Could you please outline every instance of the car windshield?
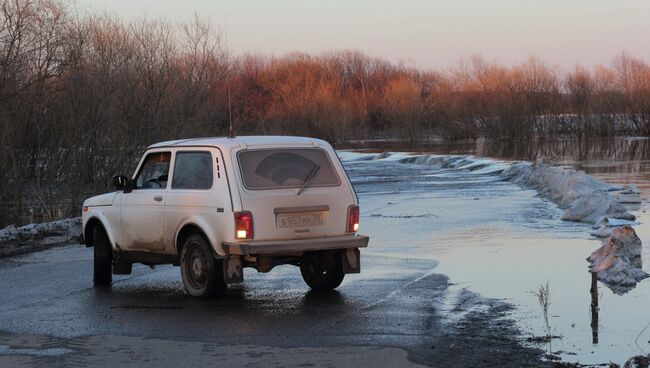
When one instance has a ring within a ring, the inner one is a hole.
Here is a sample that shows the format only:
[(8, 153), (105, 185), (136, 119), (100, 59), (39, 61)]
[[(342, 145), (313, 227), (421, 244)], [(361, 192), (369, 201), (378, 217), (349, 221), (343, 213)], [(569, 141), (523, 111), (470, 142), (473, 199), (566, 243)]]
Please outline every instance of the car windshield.
[(324, 150), (316, 148), (300, 149), (292, 149), (284, 148), (280, 149), (246, 150), (239, 153), (238, 158), (244, 184), (249, 189), (301, 188), (309, 178), (309, 186), (340, 186), (340, 180), (327, 154)]
[(167, 185), (169, 166), (171, 158), (171, 152), (156, 152), (148, 154), (144, 162), (136, 179), (136, 184), (135, 189), (156, 189), (165, 188)]

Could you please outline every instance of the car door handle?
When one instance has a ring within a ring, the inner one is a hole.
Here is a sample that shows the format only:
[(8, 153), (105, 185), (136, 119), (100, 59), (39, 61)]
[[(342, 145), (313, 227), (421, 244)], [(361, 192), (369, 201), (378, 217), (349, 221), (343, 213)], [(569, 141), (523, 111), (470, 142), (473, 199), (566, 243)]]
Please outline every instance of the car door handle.
[(154, 196), (154, 201), (161, 202), (163, 200), (163, 196), (159, 195), (155, 195), (157, 196)]

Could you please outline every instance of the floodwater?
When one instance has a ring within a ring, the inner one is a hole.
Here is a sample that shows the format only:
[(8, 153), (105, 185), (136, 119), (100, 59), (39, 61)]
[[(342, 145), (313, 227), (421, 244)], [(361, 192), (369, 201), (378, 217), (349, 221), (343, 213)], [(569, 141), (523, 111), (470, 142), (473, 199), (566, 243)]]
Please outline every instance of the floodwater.
[[(650, 353), (650, 279), (646, 279), (624, 295), (616, 295), (604, 284), (597, 282), (597, 306), (592, 304), (591, 279), (585, 259), (601, 242), (590, 236), (591, 225), (559, 220), (563, 211), (554, 204), (539, 197), (536, 191), (522, 188), (501, 178), (497, 173), (512, 160), (534, 160), (542, 158), (547, 162), (581, 169), (607, 182), (638, 185), (642, 192), (643, 203), (631, 209), (641, 223), (634, 228), (644, 244), (642, 259), (646, 272), (650, 270), (650, 141), (634, 137), (601, 140), (563, 140), (517, 143), (479, 141), (409, 147), (396, 147), (387, 142), (360, 143), (351, 151), (341, 151), (340, 155), (358, 193), (362, 208), (361, 232), (372, 234), (372, 243), (365, 253), (410, 259), (432, 259), (440, 262), (437, 271), (447, 275), (457, 291), (470, 290), (486, 297), (506, 300), (517, 307), (513, 313), (526, 337), (546, 335), (541, 308), (534, 292), (547, 283), (550, 289), (549, 323), (552, 334), (560, 337), (538, 347), (561, 356), (564, 361), (586, 364), (623, 363), (631, 356)], [(410, 157), (429, 154), (470, 156), (468, 161), (477, 163), (465, 168), (441, 168), (437, 160), (415, 160)]]

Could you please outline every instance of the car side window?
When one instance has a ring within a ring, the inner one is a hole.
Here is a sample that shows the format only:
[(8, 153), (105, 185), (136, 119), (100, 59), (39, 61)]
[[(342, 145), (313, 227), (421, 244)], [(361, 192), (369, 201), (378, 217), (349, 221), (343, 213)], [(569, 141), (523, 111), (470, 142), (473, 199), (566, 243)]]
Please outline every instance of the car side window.
[(155, 152), (147, 155), (143, 164), (135, 180), (135, 189), (163, 189), (167, 187), (168, 176), (171, 158), (171, 152)]
[(211, 189), (213, 182), (213, 171), (212, 156), (210, 152), (195, 152), (177, 152), (175, 162), (172, 183), (172, 189)]

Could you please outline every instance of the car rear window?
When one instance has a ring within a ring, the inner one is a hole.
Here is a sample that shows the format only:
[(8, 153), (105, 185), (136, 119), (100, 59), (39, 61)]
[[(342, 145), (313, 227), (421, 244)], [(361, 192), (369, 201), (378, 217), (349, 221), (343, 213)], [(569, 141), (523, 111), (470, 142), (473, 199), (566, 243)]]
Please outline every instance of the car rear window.
[(238, 159), (244, 184), (249, 189), (263, 189), (296, 188), (302, 187), (307, 179), (312, 176), (309, 186), (340, 186), (340, 180), (331, 162), (328, 154), (324, 150), (317, 148), (295, 149), (285, 148), (279, 149), (246, 150), (239, 152)]

